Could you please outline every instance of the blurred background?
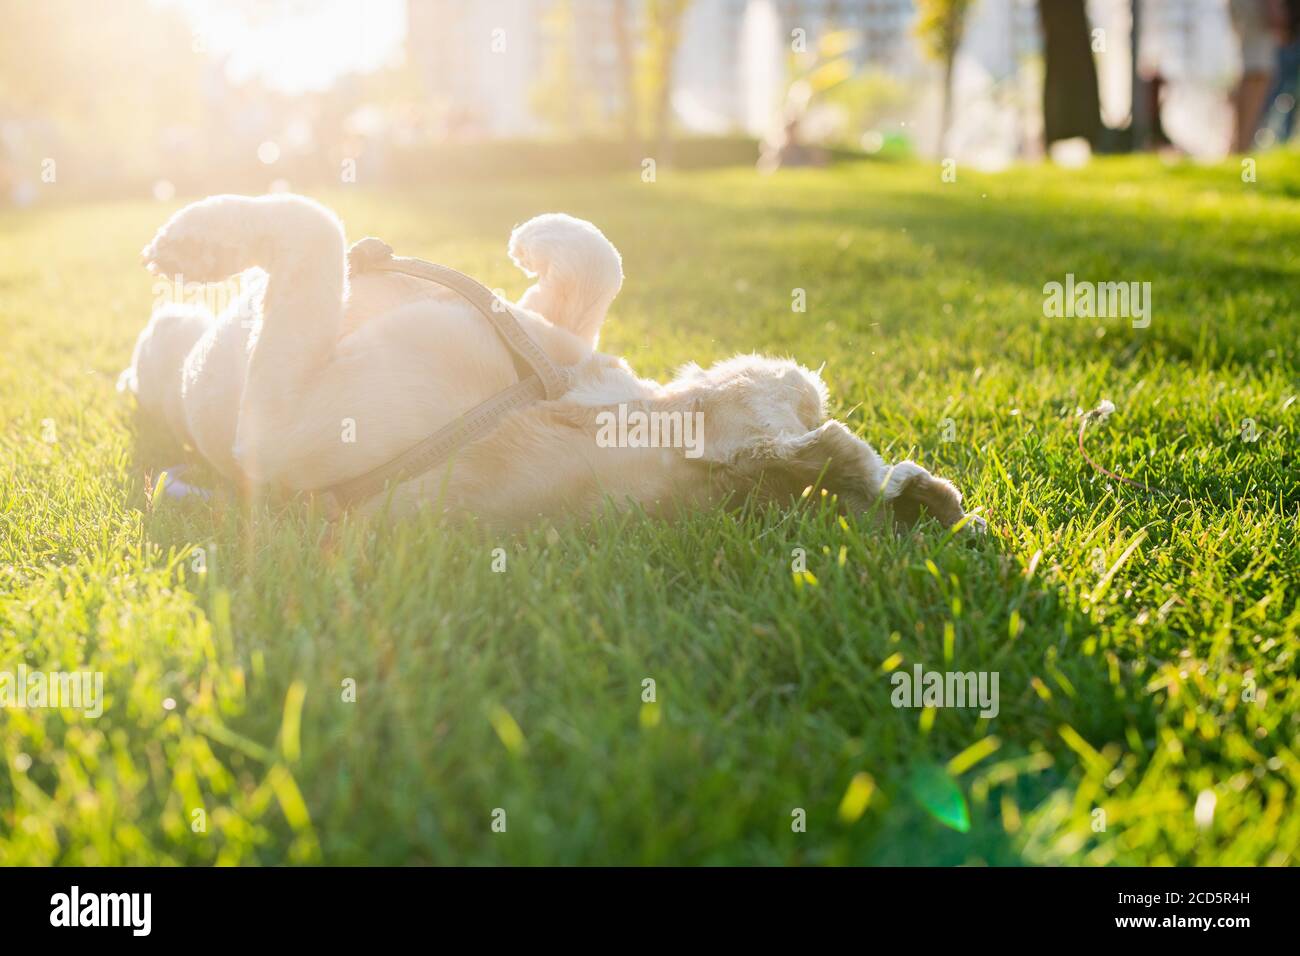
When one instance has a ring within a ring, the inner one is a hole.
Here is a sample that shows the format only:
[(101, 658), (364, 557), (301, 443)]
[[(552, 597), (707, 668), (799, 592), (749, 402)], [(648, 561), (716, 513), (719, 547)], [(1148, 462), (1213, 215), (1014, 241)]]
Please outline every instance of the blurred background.
[(1276, 146), (1289, 137), (1295, 109), (1298, 5), (1287, 0), (155, 0), (116, 0), (109, 6), (74, 0), (0, 0), (0, 203), (24, 206), (60, 198), (293, 189), (352, 182), (396, 185), (451, 174), (474, 176), (642, 167), (643, 161), (690, 166), (757, 162), (762, 169), (822, 163), (838, 155), (915, 154), (991, 170), (1040, 157), (1081, 164), (1093, 153), (1159, 149), (1203, 159)]

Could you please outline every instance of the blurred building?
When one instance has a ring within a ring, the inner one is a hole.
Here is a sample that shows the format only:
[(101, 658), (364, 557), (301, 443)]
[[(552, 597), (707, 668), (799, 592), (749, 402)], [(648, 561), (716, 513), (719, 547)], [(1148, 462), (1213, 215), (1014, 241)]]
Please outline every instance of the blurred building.
[[(563, 54), (572, 87), (580, 92), (569, 107), (586, 110), (594, 128), (618, 115), (622, 102), (616, 10), (626, 10), (625, 30), (640, 31), (643, 4), (632, 0), (409, 0), (408, 56), (432, 101), (444, 109), (450, 134), (524, 138), (552, 130), (557, 104), (536, 89), (555, 53)], [(792, 30), (802, 29), (811, 42), (829, 29), (851, 30), (858, 39), (850, 55), (858, 68), (879, 73), (918, 90), (912, 119), (899, 123), (915, 146), (930, 153), (937, 148), (938, 67), (923, 57), (913, 34), (916, 12), (913, 0), (693, 0), (685, 13), (671, 97), (675, 123), (690, 133), (763, 135), (778, 117), (785, 91)], [(980, 0), (972, 7), (956, 68), (954, 125), (949, 147), (991, 167), (1032, 151), (1039, 132), (1041, 53), (1036, 0)], [(1143, 0), (1145, 26), (1141, 59), (1167, 81), (1166, 124), (1189, 152), (1210, 154), (1222, 148), (1226, 118), (1223, 101), (1237, 68), (1224, 0)], [(1105, 31), (1106, 51), (1098, 56), (1105, 120), (1114, 125), (1126, 124), (1129, 108), (1129, 0), (1088, 0), (1092, 25)]]
[(420, 79), (434, 108), (443, 112), (448, 136), (530, 136), (538, 132), (540, 124), (530, 105), (530, 87), (544, 56), (545, 40), (540, 24), (550, 4), (545, 0), (518, 0), (512, 3), (486, 3), (473, 0), (416, 0), (408, 3), (407, 60)]
[[(620, 28), (635, 38), (645, 30), (643, 4), (561, 0), (408, 0), (407, 56), (432, 102), (449, 115), (451, 132), (499, 137), (525, 137), (547, 132), (548, 123), (538, 99), (546, 94), (538, 88), (550, 62), (561, 59), (572, 73), (568, 80), (596, 121), (614, 122), (622, 110), (623, 90), (618, 37)], [(743, 25), (756, 8), (776, 6), (768, 0), (696, 0), (686, 9), (675, 65), (673, 104), (678, 122), (690, 131), (720, 133), (745, 129), (754, 77), (743, 68)], [(756, 39), (768, 48), (765, 58), (773, 89), (779, 83), (780, 38), (772, 31)]]
[[(40, 4), (12, 3), (0, 37), (9, 43), (0, 62), (0, 202), (29, 203), (54, 193), (52, 158), (58, 156), (59, 192), (185, 192), (257, 189), (339, 179), (348, 163), (370, 182), (390, 173), (392, 157), (451, 140), (637, 137), (654, 125), (657, 104), (646, 101), (648, 0), (386, 0), (339, 0), (333, 5), (270, 0), (255, 6), (209, 7), (184, 0), (122, 0), (102, 19), (75, 16), (77, 0), (48, 0)], [(689, 134), (766, 137), (796, 125), (809, 143), (881, 148), (896, 143), (930, 156), (939, 154), (941, 67), (924, 55), (915, 35), (915, 0), (690, 0), (681, 21), (668, 102), (673, 127)], [(1041, 149), (1042, 71), (1038, 0), (975, 0), (955, 64), (952, 123), (942, 154), (991, 170)], [(1138, 73), (1162, 81), (1164, 129), (1178, 146), (1195, 155), (1220, 156), (1229, 143), (1228, 94), (1240, 73), (1240, 57), (1223, 0), (1144, 0)], [(1130, 0), (1086, 0), (1094, 36), (1103, 120), (1113, 128), (1127, 125), (1131, 104)], [(835, 56), (852, 67), (841, 88), (798, 101), (794, 45), (813, 50), (832, 33), (852, 38)], [(270, 82), (287, 46), (298, 50), (300, 79), (333, 68), (328, 84), (287, 90)], [(236, 13), (223, 43), (196, 43), (198, 23), (183, 16), (191, 8)], [(295, 40), (322, 26), (336, 47)], [(247, 54), (247, 71), (236, 70), (235, 54)]]

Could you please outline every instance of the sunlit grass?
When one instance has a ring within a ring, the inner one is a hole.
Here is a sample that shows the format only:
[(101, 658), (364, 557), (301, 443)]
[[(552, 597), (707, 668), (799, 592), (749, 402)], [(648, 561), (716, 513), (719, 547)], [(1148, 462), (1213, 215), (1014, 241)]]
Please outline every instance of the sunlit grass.
[[(942, 184), (937, 168), (875, 164), (760, 179), (745, 171), (477, 185), (402, 196), (359, 191), (330, 195), (354, 235), (380, 234), (402, 252), (449, 263), (516, 294), (525, 284), (503, 255), (510, 225), (553, 208), (594, 219), (623, 250), (628, 280), (601, 343), (650, 376), (745, 349), (788, 353), (825, 368), (840, 414), (891, 459), (911, 455), (955, 480), (990, 523), (989, 539), (971, 544), (931, 527), (897, 540), (811, 504), (793, 512), (693, 515), (674, 525), (611, 513), (588, 528), (539, 525), (511, 538), (417, 522), (331, 525), (305, 504), (241, 506), (230, 496), (184, 503), (146, 493), (179, 455), (137, 428), (112, 386), (153, 298), (136, 252), (173, 206), (114, 204), (0, 213), (0, 667), (89, 668), (105, 672), (105, 715), (0, 710), (0, 863), (1224, 863), (1293, 864), (1300, 841), (1297, 672), (1297, 415), (1300, 284), (1300, 162), (1274, 157), (1245, 185), (1234, 167), (1169, 171), (1154, 161), (1127, 159), (1076, 174), (1042, 168)], [(1153, 283), (1153, 324), (1043, 317), (1041, 287), (1065, 276)], [(892, 707), (889, 674), (912, 666), (1000, 672), (1000, 713)], [(1109, 397), (1119, 411), (1088, 434), (1089, 453), (1112, 469), (1171, 493), (1163, 499), (1111, 484), (1083, 464), (1075, 444), (1079, 415)], [(793, 289), (806, 290), (807, 313), (791, 311)]]

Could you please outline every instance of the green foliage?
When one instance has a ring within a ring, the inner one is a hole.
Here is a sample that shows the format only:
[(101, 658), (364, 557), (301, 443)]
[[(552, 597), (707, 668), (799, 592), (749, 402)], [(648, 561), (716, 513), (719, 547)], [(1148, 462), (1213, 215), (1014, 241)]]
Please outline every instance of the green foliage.
[(855, 147), (860, 145), (862, 133), (873, 129), (889, 120), (905, 116), (908, 109), (919, 99), (916, 89), (880, 71), (862, 69), (840, 85), (826, 92), (822, 101), (843, 110), (846, 120), (841, 138), (844, 145)]
[(594, 88), (581, 76), (575, 57), (579, 42), (576, 31), (578, 22), (572, 0), (562, 0), (549, 8), (543, 16), (542, 25), (547, 51), (540, 74), (530, 92), (530, 103), (536, 115), (558, 132), (572, 135), (602, 129)]
[(954, 56), (960, 45), (964, 31), (965, 17), (974, 0), (919, 0), (915, 32), (929, 54), (938, 61), (947, 62)]
[[(596, 221), (622, 249), (628, 280), (601, 342), (647, 376), (753, 349), (824, 362), (837, 413), (892, 460), (911, 455), (956, 482), (992, 526), (986, 540), (955, 540), (932, 524), (898, 538), (822, 508), (686, 516), (676, 524), (611, 513), (589, 527), (540, 524), (512, 537), (444, 525), (431, 516), (390, 525), (353, 518), (332, 526), (307, 505), (149, 498), (161, 470), (180, 458), (140, 426), (112, 388), (153, 299), (135, 253), (172, 207), (142, 201), (0, 212), (0, 669), (89, 667), (105, 673), (106, 712), (96, 721), (70, 711), (0, 709), (0, 863), (879, 863), (1294, 864), (1300, 843), (1297, 668), (1300, 491), (1296, 314), (1300, 314), (1300, 161), (1281, 154), (1261, 160), (1258, 185), (1242, 184), (1237, 166), (1167, 168), (1154, 158), (1105, 161), (1082, 173), (1036, 167), (944, 184), (934, 166), (872, 163), (761, 178), (746, 169), (675, 174), (646, 186), (635, 173), (319, 196), (339, 209), (354, 235), (381, 234), (402, 252), (452, 264), (516, 295), (526, 284), (503, 254), (510, 226), (538, 211), (558, 208)], [(1071, 272), (1081, 279), (1152, 282), (1153, 324), (1044, 317), (1042, 286)], [(899, 668), (948, 669), (999, 672), (1000, 713), (893, 708), (889, 676)], [(1088, 452), (1111, 468), (1174, 493), (1159, 500), (1107, 481), (1082, 463), (1075, 443), (1080, 413), (1108, 397), (1119, 411), (1088, 435)], [(806, 289), (808, 312), (790, 311), (794, 288)], [(793, 549), (806, 551), (808, 574), (792, 573)], [(493, 809), (506, 810), (507, 832), (491, 831)], [(493, 548), (506, 552), (506, 572), (492, 572)], [(807, 832), (792, 831), (794, 809), (806, 810)]]
[[(681, 24), (691, 0), (626, 0), (622, 4), (611, 3), (597, 12), (571, 0), (563, 0), (549, 8), (543, 24), (547, 41), (540, 75), (529, 95), (534, 110), (557, 133), (571, 135), (610, 135), (629, 128), (638, 137), (666, 135), (673, 65), (681, 39)], [(590, 52), (594, 36), (601, 36), (606, 29), (617, 38), (621, 30), (626, 38), (628, 62), (596, 63)], [(602, 113), (598, 100), (612, 88), (617, 91), (617, 105), (613, 113)], [(605, 24), (591, 17), (608, 18)]]

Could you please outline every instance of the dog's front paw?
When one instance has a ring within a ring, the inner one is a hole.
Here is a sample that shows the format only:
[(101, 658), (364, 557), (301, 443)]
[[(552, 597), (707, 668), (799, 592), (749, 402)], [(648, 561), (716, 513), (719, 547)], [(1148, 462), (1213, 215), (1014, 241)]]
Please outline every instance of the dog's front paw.
[(201, 282), (218, 282), (243, 270), (236, 265), (233, 250), (219, 247), (216, 243), (203, 241), (196, 238), (172, 236), (163, 230), (142, 250), (141, 258), (147, 270), (156, 275), (181, 277), (187, 280)]
[(973, 535), (983, 535), (988, 533), (988, 527), (987, 522), (983, 517), (973, 514), (966, 514), (962, 530)]
[(249, 237), (242, 235), (246, 228), (245, 197), (218, 196), (184, 207), (167, 221), (141, 253), (142, 262), (151, 273), (169, 276), (177, 275), (197, 282), (217, 282), (242, 271), (252, 264), (249, 258)]

